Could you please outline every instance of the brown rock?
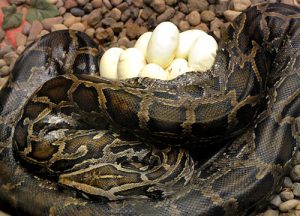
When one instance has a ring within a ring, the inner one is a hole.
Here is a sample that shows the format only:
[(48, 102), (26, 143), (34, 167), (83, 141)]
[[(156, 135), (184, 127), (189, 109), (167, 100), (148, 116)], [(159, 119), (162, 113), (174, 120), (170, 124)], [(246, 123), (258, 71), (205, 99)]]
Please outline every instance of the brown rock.
[(47, 0), (48, 3), (52, 4), (56, 4), (58, 0)]
[(98, 24), (101, 20), (102, 16), (101, 13), (101, 9), (100, 8), (93, 11), (88, 15), (87, 22), (90, 26), (94, 26)]
[(129, 39), (126, 37), (121, 37), (118, 41), (118, 43), (119, 47), (124, 48), (124, 49), (129, 48), (131, 44)]
[(100, 8), (101, 7), (103, 2), (101, 1), (103, 0), (93, 0), (91, 3), (94, 9), (95, 8)]
[(7, 64), (4, 59), (0, 59), (0, 67), (6, 66)]
[(212, 11), (206, 10), (202, 12), (201, 15), (201, 20), (205, 22), (209, 22), (215, 19), (215, 13)]
[(85, 32), (89, 37), (93, 38), (95, 33), (95, 29), (93, 28), (87, 28), (85, 31)]
[(126, 22), (131, 16), (131, 11), (129, 7), (128, 9), (123, 12), (121, 16), (121, 20), (122, 22)]
[(76, 0), (66, 0), (64, 6), (67, 10), (77, 6), (77, 4)]
[(78, 5), (82, 6), (86, 5), (89, 1), (90, 0), (77, 0)]
[(5, 37), (5, 32), (1, 27), (0, 30), (0, 43)]
[(115, 20), (115, 21), (119, 21), (121, 18), (122, 12), (117, 8), (113, 8), (109, 14), (109, 16)]
[(54, 24), (58, 24), (63, 22), (63, 17), (55, 17), (51, 18), (47, 18), (41, 21), (42, 24), (44, 29), (49, 31)]
[(23, 54), (21, 53), (25, 50), (25, 46), (23, 45), (19, 46), (18, 45), (16, 52), (18, 55)]
[(60, 15), (62, 16), (63, 15), (66, 13), (66, 8), (62, 7), (61, 6), (58, 10)]
[(135, 39), (148, 30), (144, 27), (142, 27), (138, 25), (135, 23), (131, 23), (127, 25), (127, 29), (126, 31), (127, 37), (131, 40)]
[(10, 71), (9, 68), (10, 70), (9, 66), (5, 65), (5, 66), (0, 67), (0, 77), (4, 77), (8, 75), (9, 75)]
[(61, 30), (68, 29), (65, 25), (61, 24), (56, 24), (51, 27), (51, 32)]
[(201, 12), (208, 9), (209, 3), (208, 4), (207, 0), (188, 0), (188, 5), (189, 11), (191, 11), (195, 10)]
[(85, 28), (84, 24), (80, 23), (75, 23), (71, 25), (70, 28), (70, 29), (80, 31), (84, 31), (85, 29)]
[(117, 22), (113, 24), (112, 25), (111, 27), (113, 31), (115, 34), (118, 34), (123, 30), (124, 26), (123, 22)]
[(22, 31), (24, 33), (22, 34), (29, 35), (30, 30), (31, 28), (31, 24), (29, 23), (25, 23), (25, 24)]
[(58, 0), (56, 4), (57, 9), (58, 8), (62, 8), (63, 7), (64, 9), (63, 5), (64, 7), (64, 3), (63, 0)]
[(128, 3), (126, 2), (124, 2), (120, 4), (116, 7), (122, 12), (128, 9), (129, 7)]
[(34, 20), (31, 26), (31, 27), (28, 38), (27, 39), (27, 44), (28, 44), (34, 41), (37, 37), (43, 28), (43, 26), (40, 21)]
[(110, 1), (111, 0), (103, 0), (103, 3), (106, 8), (110, 10), (114, 7), (112, 5)]
[(182, 32), (190, 29), (190, 26), (188, 22), (184, 20), (182, 20), (179, 22), (179, 26), (178, 26), (180, 31)]
[(227, 1), (224, 1), (220, 2), (220, 3), (216, 5), (215, 10), (217, 16), (223, 16), (224, 13), (228, 8), (229, 3)]
[(180, 11), (185, 14), (188, 14), (189, 13), (189, 9), (187, 5), (188, 4), (182, 3), (184, 2), (180, 2), (178, 3), (179, 11)]
[(23, 34), (20, 32), (18, 34), (17, 32), (16, 38), (16, 42), (17, 46), (25, 45), (27, 40), (27, 37)]
[(153, 0), (152, 4), (151, 2), (151, 6), (156, 12), (160, 13), (163, 13), (166, 9), (166, 5), (164, 0)]
[(200, 15), (198, 11), (194, 11), (190, 12), (187, 16), (187, 21), (188, 21), (190, 25), (195, 26), (199, 24), (200, 24), (201, 20)]
[(114, 19), (110, 17), (107, 17), (101, 20), (101, 22), (102, 26), (105, 27), (109, 27), (113, 24), (116, 23), (116, 19), (115, 21)]
[(179, 11), (177, 11), (174, 16), (170, 21), (176, 25), (177, 26), (179, 26), (179, 22), (185, 18), (185, 14)]
[(97, 28), (95, 34), (95, 36), (100, 43), (112, 41), (114, 37), (114, 33), (111, 28), (104, 29), (100, 28)]
[(45, 35), (50, 33), (50, 32), (46, 30), (42, 30), (39, 35), (39, 37), (41, 37)]
[(8, 84), (9, 76), (5, 76), (7, 77), (0, 78), (0, 91), (5, 85), (6, 87), (7, 82)]
[(246, 9), (251, 6), (251, 1), (249, 0), (232, 0), (232, 2), (231, 2), (233, 5), (233, 9), (237, 11), (242, 11)]
[(162, 22), (171, 20), (174, 16), (176, 12), (176, 10), (172, 7), (170, 7), (166, 9), (164, 13), (163, 13), (157, 17), (157, 22), (158, 24)]
[(177, 3), (177, 0), (165, 0), (166, 4), (170, 6), (171, 6)]
[(132, 0), (133, 5), (138, 8), (143, 8), (144, 4), (143, 0)]
[(211, 21), (210, 25), (210, 29), (213, 31), (218, 29), (222, 29), (221, 28), (223, 25), (224, 24), (222, 20), (218, 18), (216, 18), (212, 21)]
[(224, 13), (224, 15), (227, 21), (228, 21), (232, 22), (235, 18), (241, 14), (241, 12), (230, 10), (226, 10)]
[(10, 45), (5, 46), (1, 47), (0, 52), (0, 58), (1, 58), (6, 54), (13, 51), (13, 47)]
[(75, 23), (76, 23), (77, 20), (75, 16), (70, 13), (66, 13), (64, 17), (64, 19), (63, 24), (68, 27), (69, 27)]
[(3, 58), (7, 64), (8, 65), (14, 64), (14, 63), (18, 57), (17, 53), (15, 51), (11, 51), (7, 53), (3, 56)]
[(209, 32), (209, 30), (208, 26), (204, 23), (201, 23), (193, 28), (201, 30), (205, 32)]
[(91, 3), (87, 3), (83, 8), (83, 10), (87, 13), (88, 13), (92, 12), (94, 8), (93, 7)]
[(121, 4), (123, 0), (111, 0), (111, 4), (114, 6), (116, 6), (120, 4), (120, 2)]
[(142, 10), (141, 8), (141, 12), (140, 17), (145, 20), (146, 20), (155, 12), (149, 7), (145, 6)]

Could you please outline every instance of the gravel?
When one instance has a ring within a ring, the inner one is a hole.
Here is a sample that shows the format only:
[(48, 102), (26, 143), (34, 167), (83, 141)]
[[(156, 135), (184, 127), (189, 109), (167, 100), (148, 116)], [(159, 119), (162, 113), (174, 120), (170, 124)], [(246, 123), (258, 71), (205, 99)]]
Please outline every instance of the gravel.
[[(28, 45), (44, 35), (57, 30), (66, 29), (73, 29), (84, 31), (98, 43), (102, 47), (121, 47), (125, 49), (133, 46), (138, 37), (149, 29), (155, 28), (159, 23), (169, 20), (175, 24), (182, 31), (190, 29), (200, 29), (211, 34), (218, 40), (222, 37), (222, 33), (231, 22), (244, 10), (257, 3), (266, 2), (266, 0), (186, 0), (182, 1), (178, 0), (50, 0), (47, 1), (58, 8), (60, 16), (39, 21), (35, 21), (31, 24), (25, 24), (21, 33), (18, 33), (16, 37), (17, 47), (6, 44), (5, 33), (1, 27), (0, 30), (0, 91), (7, 82), (10, 72), (16, 60), (21, 53)], [(270, 199), (270, 203), (266, 212), (259, 214), (263, 216), (271, 216), (300, 215), (300, 150), (292, 161), (294, 166), (289, 175), (284, 178), (281, 190)], [(281, 2), (291, 4), (300, 4), (295, 0), (281, 0)], [(11, 3), (19, 4), (18, 0), (10, 0)], [(275, 0), (267, 0), (270, 2), (275, 2)]]

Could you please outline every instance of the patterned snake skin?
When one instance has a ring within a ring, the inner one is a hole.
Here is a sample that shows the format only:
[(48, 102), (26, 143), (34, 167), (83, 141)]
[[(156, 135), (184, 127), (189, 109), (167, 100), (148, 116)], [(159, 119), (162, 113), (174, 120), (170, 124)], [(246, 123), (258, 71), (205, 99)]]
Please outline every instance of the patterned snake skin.
[(98, 59), (103, 53), (96, 48), (96, 44), (83, 33), (72, 31), (57, 31), (43, 37), (37, 42), (29, 46), (16, 62), (9, 84), (0, 92), (0, 206), (17, 215), (210, 215), (249, 215), (263, 208), (271, 194), (280, 187), (282, 177), (289, 168), (289, 163), (299, 143), (300, 69), (300, 9), (282, 4), (262, 4), (251, 8), (237, 18), (221, 42), (214, 67), (206, 73), (188, 73), (172, 81), (162, 81), (145, 78), (137, 78), (119, 82), (105, 80), (98, 77)]

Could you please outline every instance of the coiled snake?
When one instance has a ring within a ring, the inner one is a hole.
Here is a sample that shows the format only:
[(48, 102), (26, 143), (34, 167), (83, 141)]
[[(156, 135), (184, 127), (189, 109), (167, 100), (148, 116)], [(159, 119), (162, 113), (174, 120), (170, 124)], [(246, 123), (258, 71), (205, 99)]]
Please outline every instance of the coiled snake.
[(9, 84), (1, 91), (0, 112), (0, 202), (3, 208), (8, 206), (13, 213), (23, 215), (243, 215), (258, 211), (277, 188), (299, 142), (300, 67), (300, 9), (291, 6), (277, 3), (258, 5), (241, 14), (229, 28), (220, 46), (214, 67), (206, 73), (188, 73), (172, 81), (162, 81), (145, 78), (139, 78), (116, 82), (98, 78), (98, 58), (102, 55), (93, 41), (83, 33), (72, 31), (58, 31), (47, 35), (28, 47), (15, 64)]

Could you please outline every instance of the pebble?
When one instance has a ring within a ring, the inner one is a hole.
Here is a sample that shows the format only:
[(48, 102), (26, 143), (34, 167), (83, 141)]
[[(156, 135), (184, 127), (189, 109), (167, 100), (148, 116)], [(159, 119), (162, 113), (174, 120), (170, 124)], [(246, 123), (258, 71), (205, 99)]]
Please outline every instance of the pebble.
[(299, 200), (291, 199), (293, 200), (289, 200), (280, 204), (279, 206), (279, 210), (283, 212), (288, 212), (288, 211), (293, 209), (299, 204)]
[(292, 160), (292, 164), (295, 165), (300, 164), (300, 151), (297, 151), (294, 156)]
[[(187, 5), (188, 4), (182, 3), (184, 2), (179, 2), (178, 7), (179, 7), (179, 11), (185, 14), (188, 14), (189, 13), (189, 9)], [(191, 10), (192, 12), (192, 9)]]
[(85, 32), (89, 37), (93, 38), (95, 33), (95, 29), (93, 28), (87, 28), (85, 31)]
[(103, 0), (103, 3), (106, 8), (110, 10), (114, 7), (112, 5), (110, 1), (111, 0)]
[(232, 22), (237, 16), (241, 14), (241, 12), (239, 12), (231, 10), (226, 10), (224, 13), (224, 17), (225, 17), (227, 21)]
[(43, 26), (40, 21), (34, 20), (31, 26), (29, 34), (27, 40), (27, 44), (28, 44), (34, 41), (42, 30), (43, 28)]
[(167, 5), (172, 6), (176, 4), (177, 2), (177, 0), (165, 0), (165, 2)]
[(101, 13), (101, 9), (100, 8), (93, 11), (88, 15), (87, 22), (89, 25), (94, 26), (98, 24), (101, 20), (102, 16)]
[(16, 38), (16, 42), (17, 46), (25, 45), (27, 40), (27, 37), (23, 34), (20, 32), (18, 34), (17, 32)]
[(31, 24), (29, 23), (25, 23), (25, 24), (22, 31), (23, 33), (24, 34), (28, 36), (31, 28)]
[(50, 4), (56, 4), (58, 0), (48, 0), (46, 1)]
[(0, 58), (1, 58), (6, 54), (12, 51), (13, 51), (13, 47), (10, 45), (2, 47), (1, 46), (0, 53)]
[(136, 39), (141, 35), (147, 31), (148, 30), (144, 27), (138, 25), (134, 23), (131, 23), (126, 26), (127, 27), (126, 29), (126, 33), (129, 39), (134, 40), (132, 39)]
[(223, 16), (224, 12), (228, 9), (229, 2), (227, 1), (221, 1), (220, 3), (215, 6), (215, 10), (216, 16)]
[(77, 22), (77, 21), (76, 17), (72, 14), (70, 13), (66, 13), (64, 17), (64, 19), (63, 24), (68, 27), (69, 27), (75, 23)]
[(93, 7), (91, 3), (87, 3), (83, 8), (83, 11), (84, 9), (85, 13), (89, 13), (93, 11), (94, 8)]
[(210, 22), (214, 20), (215, 18), (215, 14), (214, 12), (209, 10), (206, 10), (202, 12), (201, 15), (201, 20), (205, 22)]
[(39, 37), (41, 37), (49, 33), (50, 32), (46, 30), (42, 30), (39, 35)]
[(121, 4), (123, 0), (111, 0), (111, 4), (114, 6), (116, 6), (120, 4), (120, 2)]
[(129, 48), (130, 46), (130, 40), (126, 37), (121, 37), (118, 41), (118, 45), (122, 48)]
[(95, 37), (97, 38), (100, 43), (112, 41), (114, 37), (114, 33), (112, 29), (111, 28), (101, 29), (97, 28), (95, 33)]
[(0, 78), (0, 90), (5, 86), (9, 79), (9, 76), (5, 76), (7, 77)]
[(5, 31), (1, 28), (0, 29), (0, 41), (2, 41), (4, 39), (5, 35)]
[(4, 59), (0, 59), (0, 67), (6, 66), (7, 64), (5, 60)]
[(77, 6), (77, 1), (75, 0), (66, 0), (64, 6), (64, 7), (68, 10)]
[(237, 11), (243, 11), (249, 7), (251, 6), (251, 1), (249, 0), (232, 0), (232, 2), (231, 2), (233, 5), (233, 9)]
[(295, 182), (292, 186), (292, 188), (293, 192), (296, 197), (300, 197), (300, 183)]
[(201, 21), (200, 14), (198, 11), (194, 11), (190, 12), (187, 16), (187, 21), (188, 21), (190, 25), (195, 26), (199, 24), (200, 24)]
[(290, 188), (292, 188), (293, 184), (293, 183), (290, 177), (285, 177), (283, 181), (283, 187)]
[(300, 165), (295, 165), (297, 166), (294, 166), (290, 173), (290, 176), (293, 181), (299, 182), (300, 180)]
[(275, 195), (271, 200), (270, 203), (273, 207), (279, 207), (279, 206), (282, 202), (282, 201), (279, 195)]
[(109, 16), (115, 20), (115, 21), (119, 21), (121, 18), (122, 12), (117, 8), (113, 8), (109, 14)]
[(185, 31), (191, 28), (190, 27), (190, 26), (188, 22), (184, 20), (182, 20), (179, 22), (179, 26), (178, 26), (180, 31), (183, 32), (181, 31)]
[(83, 6), (87, 4), (88, 2), (89, 4), (89, 0), (77, 0), (78, 5)]
[(7, 53), (3, 56), (3, 58), (7, 64), (8, 65), (10, 65), (14, 63), (18, 57), (18, 56), (15, 51), (11, 51)]
[(60, 15), (62, 16), (63, 15), (66, 13), (66, 8), (62, 7), (61, 6), (58, 10)]
[(143, 8), (144, 4), (143, 0), (132, 0), (132, 4), (136, 7), (139, 8)]
[(114, 18), (108, 17), (101, 20), (101, 22), (102, 26), (105, 27), (111, 27), (112, 25), (112, 24), (116, 23), (116, 20), (112, 19)]
[(101, 1), (103, 0), (93, 0), (91, 3), (94, 9), (95, 8), (100, 8), (101, 7), (103, 2)]
[(278, 216), (279, 215), (279, 211), (277, 210), (270, 209), (268, 210), (261, 215), (263, 216)]
[(1, 67), (0, 68), (0, 77), (3, 77), (9, 75), (10, 71), (9, 68), (10, 70), (9, 66), (5, 65)]
[(63, 17), (54, 17), (52, 18), (48, 18), (41, 21), (42, 24), (44, 29), (50, 31), (52, 26), (55, 24), (59, 24), (63, 22)]
[(207, 0), (189, 0), (187, 5), (190, 11), (196, 10), (197, 11), (201, 12), (208, 9), (209, 4)]
[(61, 30), (68, 29), (65, 25), (61, 24), (56, 24), (51, 27), (51, 32)]
[(163, 13), (166, 9), (166, 5), (164, 0), (153, 0), (152, 4), (151, 2), (151, 6), (156, 12), (160, 13)]
[(85, 28), (84, 24), (80, 23), (75, 23), (71, 25), (69, 29), (80, 31), (84, 31), (85, 29)]
[(124, 24), (121, 22), (117, 22), (113, 24), (112, 25), (111, 27), (112, 29), (115, 34), (119, 34), (124, 28)]
[(176, 10), (172, 7), (170, 7), (166, 9), (162, 14), (157, 17), (157, 23), (161, 23), (162, 22), (171, 20), (174, 16), (176, 12)]
[(64, 6), (64, 1), (62, 0), (58, 0), (56, 4), (56, 7), (59, 8), (64, 8), (66, 11), (66, 8), (62, 6)]
[(122, 22), (126, 22), (131, 16), (131, 11), (129, 8), (123, 12), (121, 16), (121, 20)]
[[(25, 50), (25, 45), (18, 46), (16, 52), (19, 56)], [(39, 38), (40, 36), (38, 36)], [(13, 69), (10, 67), (11, 69)], [(12, 66), (12, 65), (11, 65)]]
[(84, 10), (83, 10), (79, 8), (75, 7), (71, 9), (70, 12), (75, 16), (79, 17), (85, 15), (85, 14)]
[(293, 192), (289, 189), (287, 189), (283, 190), (280, 194), (280, 197), (283, 202), (290, 200), (294, 198), (294, 196)]

